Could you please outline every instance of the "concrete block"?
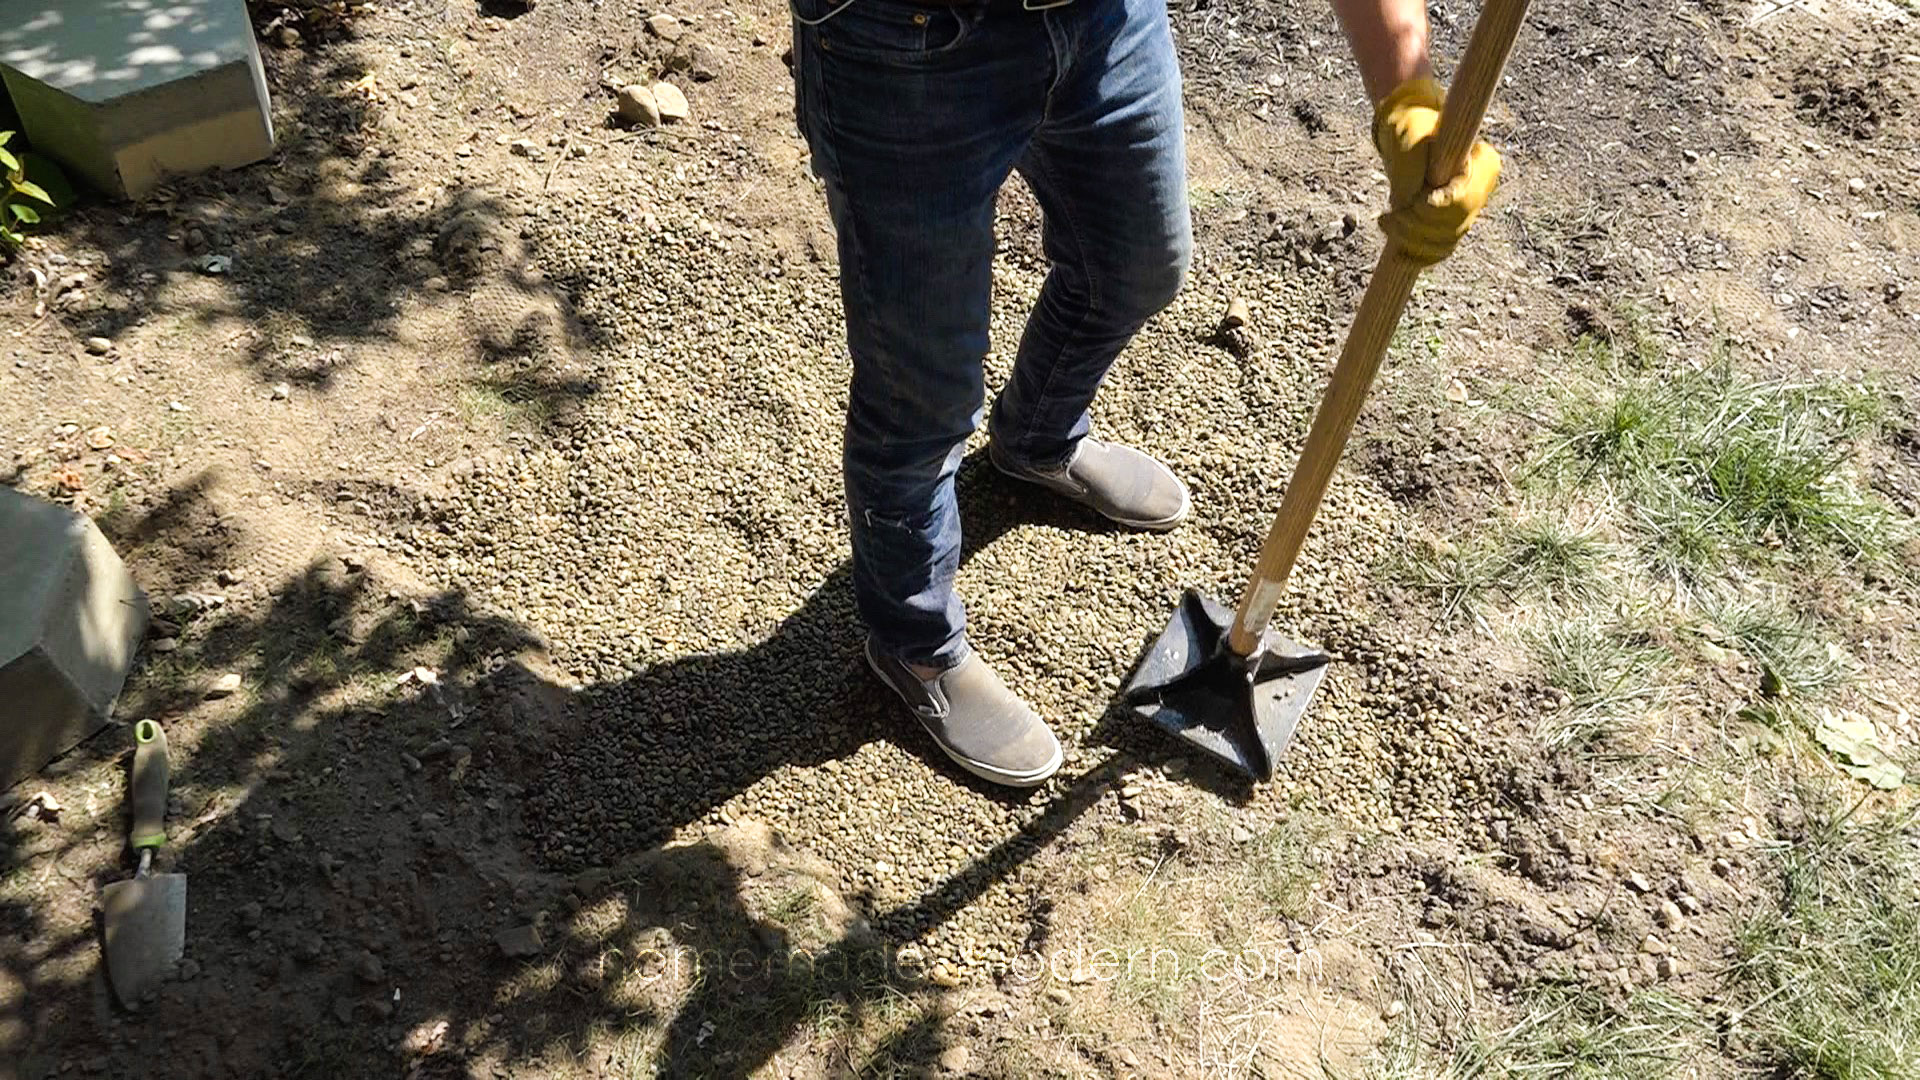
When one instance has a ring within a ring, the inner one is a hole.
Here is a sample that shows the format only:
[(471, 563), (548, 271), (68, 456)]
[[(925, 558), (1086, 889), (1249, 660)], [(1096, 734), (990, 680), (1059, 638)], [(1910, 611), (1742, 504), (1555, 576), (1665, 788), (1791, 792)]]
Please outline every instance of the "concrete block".
[(108, 542), (88, 518), (63, 508), (0, 486), (0, 790), (5, 790), (105, 725), (146, 627), (149, 604)]
[(274, 143), (265, 78), (244, 0), (5, 0), (0, 26), (0, 76), (12, 96), (27, 137), (35, 147), (105, 192), (138, 198), (169, 174), (245, 165), (270, 155)]

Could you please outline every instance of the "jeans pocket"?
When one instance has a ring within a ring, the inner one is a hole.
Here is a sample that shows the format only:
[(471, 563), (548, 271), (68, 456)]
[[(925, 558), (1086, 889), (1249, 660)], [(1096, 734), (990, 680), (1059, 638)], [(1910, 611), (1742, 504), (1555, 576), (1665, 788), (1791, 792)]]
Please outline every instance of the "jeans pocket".
[(918, 5), (892, 0), (791, 0), (799, 29), (811, 33), (823, 54), (873, 61), (907, 61), (934, 56), (954, 48), (967, 38), (971, 26), (970, 9)]

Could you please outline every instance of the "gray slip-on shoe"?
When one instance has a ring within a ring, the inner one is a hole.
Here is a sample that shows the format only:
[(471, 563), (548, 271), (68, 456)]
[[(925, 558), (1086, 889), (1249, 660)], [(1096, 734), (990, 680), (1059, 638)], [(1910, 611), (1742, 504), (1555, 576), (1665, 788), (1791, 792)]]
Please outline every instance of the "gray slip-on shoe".
[(959, 664), (930, 680), (922, 680), (904, 662), (877, 654), (870, 639), (865, 649), (868, 662), (874, 673), (903, 699), (942, 751), (968, 772), (999, 785), (1024, 788), (1039, 785), (1060, 768), (1063, 758), (1059, 743), (1041, 718), (1004, 684), (992, 668), (970, 650)]
[(1016, 465), (1005, 458), (997, 442), (989, 441), (989, 458), (1003, 474), (1040, 485), (1082, 504), (1122, 526), (1149, 531), (1165, 531), (1174, 528), (1189, 515), (1191, 500), (1187, 487), (1166, 465), (1140, 450), (1086, 436), (1080, 440), (1071, 459), (1064, 466), (1045, 470)]

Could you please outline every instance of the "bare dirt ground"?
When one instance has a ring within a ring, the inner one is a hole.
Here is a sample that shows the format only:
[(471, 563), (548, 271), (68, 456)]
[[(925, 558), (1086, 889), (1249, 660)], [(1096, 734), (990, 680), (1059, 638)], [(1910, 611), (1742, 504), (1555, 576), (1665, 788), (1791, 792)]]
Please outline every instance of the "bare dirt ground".
[[(1498, 207), (1457, 257), (1425, 280), (1281, 617), (1343, 658), (1275, 784), (1251, 790), (1132, 723), (1113, 694), (1183, 585), (1232, 596), (1250, 563), (1379, 240), (1367, 221), (1382, 198), (1356, 78), (1329, 14), (1316, 5), (1189, 0), (1171, 8), (1185, 63), (1199, 257), (1184, 296), (1144, 332), (1101, 399), (1097, 423), (1172, 460), (1195, 484), (1197, 520), (1169, 538), (1114, 534), (968, 465), (961, 476), (975, 636), (1069, 743), (1062, 779), (1020, 799), (960, 779), (862, 674), (846, 576), (837, 462), (844, 383), (829, 226), (793, 123), (781, 7), (699, 0), (658, 8), (550, 0), (523, 14), (456, 0), (405, 0), (340, 22), (258, 6), (282, 152), (260, 167), (179, 182), (138, 206), (82, 205), (9, 264), (0, 298), (0, 480), (93, 515), (151, 594), (160, 617), (116, 714), (166, 723), (176, 755), (168, 867), (190, 875), (188, 962), (137, 1014), (110, 1003), (92, 909), (99, 885), (124, 875), (126, 729), (117, 724), (8, 794), (0, 841), (0, 1076), (1920, 1076), (1912, 785), (1874, 788), (1843, 768), (1827, 718), (1849, 718), (1911, 771), (1920, 511), (1920, 41), (1901, 3), (1538, 3), (1489, 127), (1510, 163)], [(1043, 270), (1033, 203), (1016, 185), (1004, 199), (994, 336), (1011, 343)], [(686, 89), (692, 119), (648, 132), (610, 124), (614, 86), (662, 73)], [(1458, 56), (1476, 9), (1435, 5), (1436, 56)], [(1233, 296), (1256, 316), (1244, 340), (1213, 332)]]

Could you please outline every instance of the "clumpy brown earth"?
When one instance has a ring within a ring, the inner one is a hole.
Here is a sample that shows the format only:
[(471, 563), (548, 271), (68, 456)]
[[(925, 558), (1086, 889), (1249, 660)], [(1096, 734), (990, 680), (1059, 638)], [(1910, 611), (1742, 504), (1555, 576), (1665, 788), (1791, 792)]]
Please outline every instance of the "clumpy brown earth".
[[(0, 1076), (1909, 1075), (1920, 1033), (1823, 1060), (1761, 972), (1754, 927), (1792, 906), (1797, 860), (1841, 834), (1827, 803), (1897, 820), (1911, 796), (1855, 782), (1808, 732), (1824, 709), (1869, 719), (1892, 756), (1909, 764), (1920, 458), (1911, 394), (1920, 357), (1920, 69), (1911, 10), (1895, 5), (1537, 4), (1489, 126), (1510, 164), (1498, 205), (1456, 258), (1427, 278), (1282, 608), (1283, 624), (1341, 657), (1274, 784), (1251, 789), (1134, 723), (1114, 696), (1185, 585), (1232, 597), (1257, 547), (1379, 241), (1368, 221), (1382, 198), (1353, 67), (1321, 6), (1192, 1), (1171, 11), (1186, 68), (1198, 254), (1190, 285), (1129, 351), (1097, 406), (1097, 427), (1162, 455), (1193, 483), (1196, 519), (1171, 536), (1123, 535), (996, 477), (975, 455), (960, 477), (975, 642), (1056, 725), (1069, 751), (1061, 778), (1027, 797), (986, 790), (951, 770), (862, 671), (848, 585), (837, 463), (844, 379), (829, 227), (792, 122), (782, 9), (699, 0), (659, 9), (546, 0), (531, 11), (409, 0), (341, 20), (258, 7), (266, 51), (284, 149), (272, 163), (175, 184), (140, 206), (84, 205), (14, 260), (0, 302), (0, 475), (94, 516), (154, 598), (160, 617), (116, 714), (166, 723), (176, 758), (167, 867), (190, 875), (187, 962), (137, 1014), (115, 1007), (103, 982), (92, 907), (99, 885), (124, 875), (125, 727), (112, 727), (9, 794), (0, 858)], [(1750, 397), (1726, 438), (1777, 412), (1837, 432), (1811, 486), (1756, 457), (1671, 485), (1724, 511), (1685, 530), (1660, 491), (1601, 452), (1651, 432), (1618, 399), (1675, 409), (1733, 388)], [(1044, 269), (1032, 200), (1016, 184), (1004, 200), (994, 339), (1009, 350)], [(687, 91), (693, 118), (652, 132), (611, 125), (613, 88), (663, 72)], [(1436, 55), (1458, 56), (1475, 9), (1435, 7)], [(1231, 297), (1252, 307), (1245, 333), (1215, 333)]]

